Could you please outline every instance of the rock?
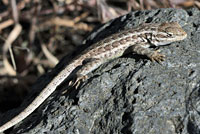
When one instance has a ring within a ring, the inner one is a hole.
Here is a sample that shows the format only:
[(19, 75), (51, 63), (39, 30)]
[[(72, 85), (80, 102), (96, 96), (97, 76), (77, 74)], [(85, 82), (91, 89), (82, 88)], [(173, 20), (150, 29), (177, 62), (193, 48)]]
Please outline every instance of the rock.
[[(166, 60), (160, 64), (152, 62), (145, 57), (133, 54), (129, 54), (104, 64), (94, 71), (89, 74), (89, 79), (83, 83), (77, 90), (67, 87), (66, 81), (30, 116), (20, 123), (15, 126), (11, 133), (36, 134), (47, 133), (58, 134), (62, 133), (67, 134), (91, 134), (95, 133), (102, 134), (108, 133), (141, 134), (171, 134), (180, 133), (184, 134), (193, 133), (200, 133), (200, 118), (199, 114), (200, 108), (199, 103), (200, 77), (200, 19), (200, 11), (194, 8), (189, 10), (175, 9), (160, 9), (148, 11), (136, 11), (120, 17), (109, 22), (97, 29), (86, 39), (85, 43), (89, 45), (114, 33), (124, 29), (137, 26), (143, 23), (153, 23), (170, 21), (177, 21), (183, 28), (187, 32), (188, 36), (184, 41), (176, 42), (168, 46), (160, 47), (162, 53), (166, 55)], [(37, 89), (39, 93), (45, 85), (50, 81), (49, 77), (51, 78), (65, 66), (69, 58), (65, 57), (52, 72), (40, 78), (33, 87), (33, 90)], [(28, 99), (19, 111), (27, 106)], [(28, 98), (34, 99), (35, 94)], [(6, 118), (9, 114), (4, 114)]]

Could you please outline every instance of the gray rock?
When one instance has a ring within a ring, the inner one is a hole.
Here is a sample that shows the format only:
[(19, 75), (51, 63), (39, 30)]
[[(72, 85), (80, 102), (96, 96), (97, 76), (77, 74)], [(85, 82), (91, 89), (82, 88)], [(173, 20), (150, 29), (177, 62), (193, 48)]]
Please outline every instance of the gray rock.
[[(160, 48), (162, 53), (166, 55), (166, 60), (160, 64), (152, 62), (145, 57), (137, 55), (129, 54), (104, 64), (94, 71), (89, 74), (89, 79), (82, 84), (77, 90), (67, 87), (67, 82), (63, 83), (33, 114), (14, 127), (11, 133), (36, 134), (48, 133), (52, 134), (105, 134), (114, 133), (133, 134), (175, 134), (179, 133), (184, 134), (196, 134), (200, 133), (200, 98), (199, 100), (200, 82), (200, 10), (194, 8), (189, 10), (175, 9), (160, 9), (149, 11), (140, 11), (132, 12), (126, 15), (113, 20), (103, 25), (97, 29), (86, 39), (85, 43), (89, 45), (109, 35), (124, 29), (137, 26), (143, 23), (151, 23), (171, 21), (176, 21), (183, 26), (188, 35), (187, 39)], [(49, 81), (49, 77), (53, 77), (60, 70), (66, 65), (67, 57), (65, 57), (51, 73), (47, 74), (39, 79), (34, 86), (33, 90), (37, 89), (41, 90)], [(19, 111), (23, 109), (27, 104), (26, 101)], [(35, 98), (35, 93), (32, 98), (28, 102)], [(8, 113), (4, 116), (8, 117)]]

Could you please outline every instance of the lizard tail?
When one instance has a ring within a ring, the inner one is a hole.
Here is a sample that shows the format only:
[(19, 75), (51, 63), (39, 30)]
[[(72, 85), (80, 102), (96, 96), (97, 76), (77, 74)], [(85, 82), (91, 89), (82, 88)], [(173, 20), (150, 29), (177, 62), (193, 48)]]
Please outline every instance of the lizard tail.
[(55, 90), (57, 86), (61, 84), (71, 73), (76, 67), (77, 63), (78, 64), (81, 64), (80, 60), (79, 63), (78, 62), (74, 62), (70, 64), (55, 77), (42, 91), (33, 101), (31, 104), (20, 113), (12, 119), (6, 123), (4, 125), (0, 126), (0, 132), (2, 132), (8, 129), (18, 123), (24, 119), (28, 116), (44, 102)]

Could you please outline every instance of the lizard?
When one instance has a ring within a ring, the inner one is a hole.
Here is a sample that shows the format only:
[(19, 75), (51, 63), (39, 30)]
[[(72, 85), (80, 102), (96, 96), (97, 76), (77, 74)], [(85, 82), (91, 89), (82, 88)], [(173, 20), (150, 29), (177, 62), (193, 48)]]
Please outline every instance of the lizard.
[(1, 126), (0, 127), (0, 133), (8, 129), (23, 120), (38, 108), (56, 89), (64, 80), (68, 78), (73, 71), (80, 66), (82, 67), (75, 73), (76, 81), (73, 82), (73, 85), (79, 85), (79, 83), (87, 79), (87, 74), (98, 68), (102, 64), (130, 52), (135, 53), (140, 55), (144, 55), (152, 61), (162, 62), (165, 58), (165, 55), (161, 54), (159, 50), (149, 49), (153, 46), (157, 47), (169, 44), (176, 41), (180, 41), (186, 38), (187, 34), (177, 22), (164, 22), (162, 23), (145, 23), (134, 28), (130, 28), (111, 35), (95, 43), (86, 49), (76, 57), (61, 71), (55, 76), (52, 80), (40, 93), (31, 103), (31, 104), (24, 109), (24, 110), (9, 121)]

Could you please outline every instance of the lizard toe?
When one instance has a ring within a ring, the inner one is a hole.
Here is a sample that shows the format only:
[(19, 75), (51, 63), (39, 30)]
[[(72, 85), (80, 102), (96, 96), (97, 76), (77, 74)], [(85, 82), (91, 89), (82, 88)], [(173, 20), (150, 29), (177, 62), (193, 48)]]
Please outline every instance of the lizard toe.
[(159, 54), (160, 50), (155, 50), (157, 51), (153, 51), (155, 52), (151, 55), (150, 59), (153, 61), (159, 62), (160, 63), (165, 60), (165, 55), (164, 55), (160, 53)]

